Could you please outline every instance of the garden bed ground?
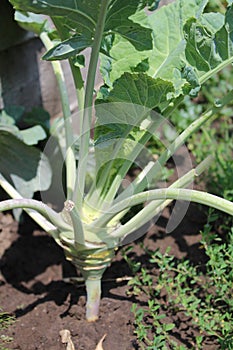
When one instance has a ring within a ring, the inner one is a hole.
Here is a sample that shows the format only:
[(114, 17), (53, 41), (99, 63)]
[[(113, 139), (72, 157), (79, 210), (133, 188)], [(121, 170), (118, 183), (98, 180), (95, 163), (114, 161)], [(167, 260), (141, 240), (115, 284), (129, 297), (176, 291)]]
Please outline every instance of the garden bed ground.
[[(85, 292), (84, 287), (65, 282), (63, 278), (72, 276), (75, 272), (72, 266), (66, 261), (60, 248), (44, 233), (36, 228), (34, 224), (28, 219), (24, 225), (19, 227), (8, 212), (6, 215), (0, 214), (0, 252), (1, 256), (0, 265), (1, 269), (0, 282), (0, 305), (3, 310), (16, 315), (16, 322), (2, 333), (14, 339), (10, 343), (5, 345), (8, 349), (27, 350), (61, 350), (65, 348), (58, 333), (63, 329), (69, 329), (76, 349), (94, 350), (101, 337), (106, 333), (106, 338), (103, 344), (104, 350), (121, 350), (139, 349), (133, 330), (133, 316), (130, 309), (133, 302), (146, 303), (142, 300), (136, 300), (126, 294), (127, 288), (127, 282), (116, 283), (116, 278), (132, 275), (120, 252), (118, 252), (112, 265), (105, 274), (102, 299), (100, 310), (100, 319), (95, 323), (86, 323), (85, 318)], [(153, 249), (160, 247), (163, 252), (167, 246), (172, 246), (171, 253), (179, 258), (186, 256), (195, 263), (200, 263), (200, 259), (205, 259), (199, 247), (200, 236), (199, 231), (203, 224), (204, 216), (195, 205), (191, 205), (182, 223), (171, 234), (166, 234), (164, 229), (167, 219), (168, 209), (160, 218), (157, 224), (152, 227), (146, 237), (143, 238), (145, 245)], [(184, 326), (179, 328), (179, 340), (188, 348), (192, 348), (192, 333), (195, 331), (187, 326), (187, 317), (183, 316)], [(138, 244), (133, 244), (136, 259), (146, 265), (148, 258)], [(216, 346), (206, 345), (204, 349), (216, 349)], [(181, 315), (177, 315), (180, 324), (182, 322)], [(176, 321), (176, 315), (173, 315), (172, 323)]]

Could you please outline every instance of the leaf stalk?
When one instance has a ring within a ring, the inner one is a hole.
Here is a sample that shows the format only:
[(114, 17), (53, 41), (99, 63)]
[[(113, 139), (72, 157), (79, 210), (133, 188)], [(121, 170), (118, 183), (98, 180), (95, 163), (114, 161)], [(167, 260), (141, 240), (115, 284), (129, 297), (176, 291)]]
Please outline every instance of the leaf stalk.
[(72, 198), (77, 207), (81, 211), (82, 209), (82, 204), (84, 196), (85, 184), (86, 171), (88, 158), (90, 138), (91, 123), (92, 119), (92, 114), (93, 94), (96, 74), (96, 70), (97, 66), (102, 39), (109, 0), (102, 0), (101, 2), (99, 14), (94, 37), (93, 45), (91, 51), (90, 61), (88, 69), (87, 81), (83, 114), (82, 127), (80, 139), (80, 154), (76, 178), (75, 186)]
[(19, 199), (11, 199), (0, 202), (0, 211), (5, 211), (14, 209), (18, 208), (27, 209), (31, 209), (38, 212), (39, 213), (56, 227), (60, 229), (60, 230), (69, 231), (71, 230), (71, 227), (61, 218), (60, 214), (56, 212), (52, 209), (42, 202), (36, 201), (38, 200), (21, 198)]
[(233, 215), (233, 203), (220, 197), (205, 192), (194, 190), (178, 188), (168, 188), (166, 189), (161, 189), (151, 190), (140, 193), (134, 195), (130, 198), (125, 199), (111, 207), (107, 213), (103, 215), (100, 219), (95, 221), (95, 226), (104, 226), (110, 221), (119, 213), (130, 207), (143, 203), (147, 201), (172, 199), (179, 200), (190, 201), (209, 206), (222, 211), (228, 214)]
[[(45, 219), (46, 218), (39, 213), (31, 209), (27, 209), (23, 208), (26, 213), (39, 225), (47, 232), (51, 234), (56, 231), (56, 225), (55, 227), (52, 223)], [(23, 198), (15, 188), (4, 178), (2, 174), (0, 174), (0, 185), (6, 192), (11, 198), (16, 199), (23, 199)]]
[[(71, 116), (69, 99), (67, 89), (63, 72), (60, 62), (56, 61), (51, 61), (55, 76), (57, 80), (58, 86), (59, 91), (61, 99), (63, 114), (65, 130), (66, 146), (66, 167), (67, 189), (67, 199), (71, 199), (74, 188), (75, 183), (74, 178), (76, 170), (76, 162), (73, 147), (73, 134), (71, 122)], [(53, 46), (53, 44), (46, 32), (42, 32), (39, 36), (47, 50), (51, 49)]]

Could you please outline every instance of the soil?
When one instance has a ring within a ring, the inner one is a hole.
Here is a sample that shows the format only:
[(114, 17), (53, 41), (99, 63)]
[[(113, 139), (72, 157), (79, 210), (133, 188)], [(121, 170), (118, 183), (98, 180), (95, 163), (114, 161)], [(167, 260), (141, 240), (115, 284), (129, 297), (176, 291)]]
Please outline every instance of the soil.
[[(77, 274), (74, 268), (65, 258), (62, 251), (48, 235), (38, 229), (33, 222), (25, 216), (23, 224), (19, 225), (15, 222), (10, 213), (0, 215), (0, 262), (1, 271), (0, 280), (0, 305), (3, 310), (16, 316), (16, 322), (4, 331), (4, 336), (12, 337), (12, 341), (5, 345), (8, 349), (27, 350), (66, 350), (66, 345), (62, 344), (59, 332), (64, 329), (69, 329), (76, 350), (94, 350), (105, 333), (107, 335), (103, 343), (104, 350), (126, 350), (139, 349), (136, 338), (134, 334), (133, 315), (130, 310), (133, 302), (144, 303), (141, 299), (136, 299), (127, 295), (128, 286), (125, 280), (117, 284), (116, 279), (120, 277), (131, 276), (129, 267), (118, 251), (112, 264), (104, 275), (103, 288), (99, 321), (92, 323), (85, 322), (85, 291), (83, 285), (72, 284), (66, 279)], [(159, 248), (164, 252), (169, 245), (172, 253), (178, 258), (187, 256), (194, 264), (206, 259), (201, 254), (199, 247), (200, 236), (199, 231), (205, 220), (205, 216), (196, 205), (191, 204), (185, 217), (176, 229), (169, 234), (164, 231), (169, 215), (168, 208), (163, 214), (155, 225), (151, 226), (147, 235), (139, 239), (151, 249)], [(142, 262), (145, 267), (148, 262), (148, 258), (138, 244), (132, 243), (135, 259)], [(190, 332), (187, 326), (182, 328), (179, 335), (179, 340), (187, 349), (191, 347)], [(180, 323), (187, 321), (184, 316), (177, 315)], [(204, 349), (216, 349), (216, 347), (208, 346)]]

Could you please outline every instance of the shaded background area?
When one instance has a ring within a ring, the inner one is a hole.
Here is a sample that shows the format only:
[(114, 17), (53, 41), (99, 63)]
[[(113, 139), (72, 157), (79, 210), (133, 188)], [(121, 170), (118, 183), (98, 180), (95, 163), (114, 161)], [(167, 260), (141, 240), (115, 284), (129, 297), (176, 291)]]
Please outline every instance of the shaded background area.
[[(46, 110), (53, 116), (57, 115), (61, 110), (56, 82), (50, 62), (40, 60), (45, 50), (39, 38), (35, 37), (33, 33), (30, 33), (20, 28), (14, 20), (14, 11), (8, 0), (1, 0), (0, 5), (0, 12), (1, 16), (0, 27), (0, 109), (10, 105), (17, 105), (24, 106), (27, 112), (34, 107), (42, 106)], [(73, 90), (73, 84), (68, 66), (66, 64), (65, 67), (69, 89)]]

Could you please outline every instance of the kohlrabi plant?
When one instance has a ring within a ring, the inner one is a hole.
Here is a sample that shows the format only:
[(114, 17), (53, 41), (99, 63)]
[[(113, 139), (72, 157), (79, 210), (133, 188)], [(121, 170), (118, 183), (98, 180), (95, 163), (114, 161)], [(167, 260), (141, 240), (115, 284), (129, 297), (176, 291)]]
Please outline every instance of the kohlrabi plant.
[[(167, 6), (158, 7), (159, 0), (10, 0), (16, 11), (16, 19), (23, 28), (33, 31), (40, 37), (47, 50), (42, 59), (51, 61), (59, 87), (64, 117), (52, 125), (50, 138), (44, 152), (54, 156), (49, 158), (56, 166), (51, 185), (53, 189), (50, 198), (41, 191), (42, 201), (24, 197), (14, 187), (15, 173), (1, 174), (0, 183), (4, 190), (13, 198), (0, 203), (0, 211), (22, 208), (51, 235), (64, 250), (66, 257), (73, 262), (84, 278), (87, 292), (86, 317), (91, 322), (98, 318), (102, 275), (113, 259), (115, 250), (121, 245), (134, 239), (146, 232), (148, 222), (173, 200), (192, 201), (213, 207), (233, 215), (233, 203), (224, 199), (205, 192), (186, 189), (209, 164), (209, 157), (193, 170), (190, 163), (187, 173), (178, 173), (178, 179), (168, 188), (159, 189), (158, 182), (164, 173), (166, 162), (186, 140), (221, 108), (233, 100), (233, 90), (229, 92), (193, 122), (169, 144), (163, 136), (167, 121), (186, 95), (196, 96), (204, 83), (221, 69), (233, 63), (233, 8), (232, 1), (228, 0), (228, 7), (224, 14), (205, 12), (208, 0), (178, 0)], [(65, 80), (59, 60), (69, 60), (77, 96), (78, 112), (72, 115)], [(165, 149), (157, 158), (150, 154), (146, 146), (152, 135), (164, 141)], [(127, 181), (127, 174), (132, 165), (142, 169), (132, 181)], [(17, 157), (7, 160), (15, 163), (21, 154), (18, 148), (8, 140), (8, 149), (13, 149)], [(59, 192), (63, 198), (60, 210), (51, 205)], [(95, 80), (98, 70), (102, 77), (102, 87), (96, 91)], [(148, 205), (141, 206), (133, 216), (126, 216), (129, 209), (143, 203)], [(43, 166), (40, 172), (41, 190), (46, 171)], [(64, 158), (64, 162), (54, 161), (59, 152)], [(56, 142), (61, 151), (50, 152)], [(90, 60), (86, 64), (85, 55), (86, 50), (90, 53)], [(88, 72), (85, 81), (83, 71), (85, 65)], [(25, 166), (31, 161), (24, 158)], [(25, 174), (26, 180), (31, 178)]]

